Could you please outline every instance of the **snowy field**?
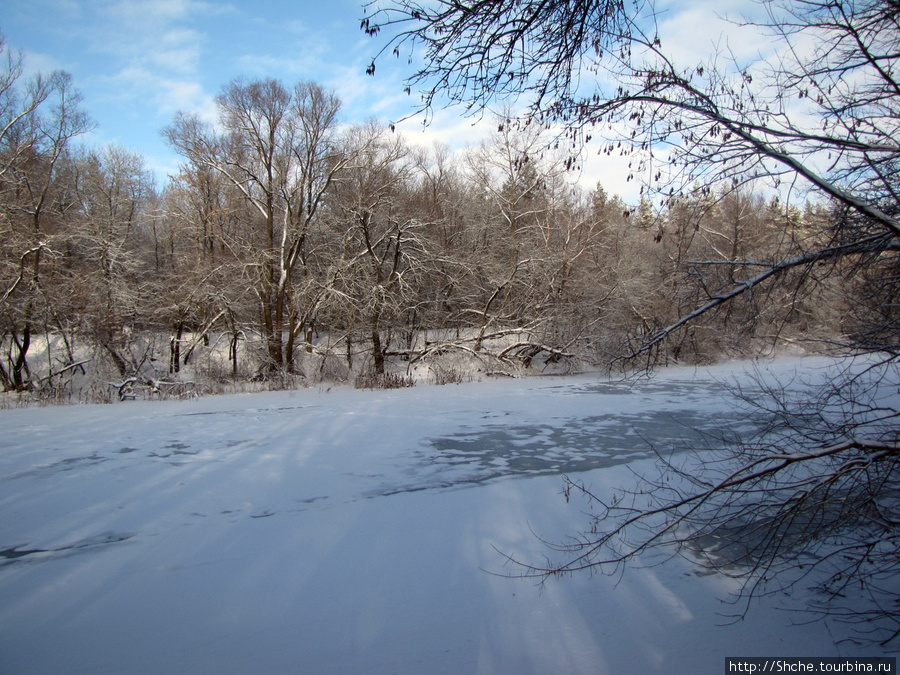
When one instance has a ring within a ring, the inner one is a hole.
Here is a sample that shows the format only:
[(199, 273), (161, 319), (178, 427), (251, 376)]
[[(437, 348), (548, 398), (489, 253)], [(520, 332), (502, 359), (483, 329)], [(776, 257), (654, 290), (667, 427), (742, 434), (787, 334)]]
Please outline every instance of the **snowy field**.
[[(742, 428), (723, 385), (729, 366), (712, 370), (672, 369), (631, 385), (602, 382), (595, 377), (521, 379), (376, 392), (342, 388), (214, 397), (186, 401), (0, 410), (0, 673), (37, 673), (718, 673), (726, 656), (877, 656), (878, 649), (838, 642), (847, 629), (825, 621), (803, 625), (786, 608), (802, 606), (802, 597), (774, 597), (755, 604), (745, 619), (729, 625), (731, 580), (707, 574), (683, 559), (629, 571), (622, 577), (579, 575), (545, 582), (504, 577), (517, 572), (498, 551), (539, 563), (547, 552), (538, 536), (558, 542), (585, 526), (584, 505), (565, 501), (561, 474), (575, 475), (601, 493), (629, 480), (650, 456), (645, 439), (696, 444), (697, 429)], [(823, 358), (765, 364), (773, 370), (821, 368)]]

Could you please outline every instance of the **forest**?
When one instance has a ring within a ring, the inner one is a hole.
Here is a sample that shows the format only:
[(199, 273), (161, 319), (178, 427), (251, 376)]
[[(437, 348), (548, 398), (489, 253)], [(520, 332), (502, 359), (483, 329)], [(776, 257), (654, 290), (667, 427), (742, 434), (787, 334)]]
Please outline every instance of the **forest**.
[(619, 369), (671, 363), (706, 363), (788, 347), (815, 350), (854, 329), (854, 300), (866, 285), (845, 269), (807, 267), (700, 317), (647, 348), (645, 339), (732, 287), (747, 271), (821, 247), (833, 233), (841, 208), (826, 200), (786, 203), (769, 190), (701, 183), (664, 199), (628, 204), (599, 185), (588, 191), (579, 186), (575, 159), (546, 124), (517, 124), (510, 116), (496, 115), (496, 130), (476, 146), (458, 152), (438, 143), (428, 150), (408, 143), (386, 123), (344, 124), (337, 96), (316, 83), (234, 79), (217, 95), (218, 125), (181, 112), (162, 133), (182, 159), (179, 171), (161, 181), (146, 169), (142, 157), (120, 146), (88, 147), (79, 138), (93, 127), (72, 78), (63, 72), (26, 79), (21, 57), (4, 44), (0, 96), (0, 382), (5, 391), (49, 401), (108, 401), (132, 395), (234, 390), (248, 385), (277, 388), (346, 381), (365, 387), (409, 385), (417, 378), (442, 383), (483, 375)]

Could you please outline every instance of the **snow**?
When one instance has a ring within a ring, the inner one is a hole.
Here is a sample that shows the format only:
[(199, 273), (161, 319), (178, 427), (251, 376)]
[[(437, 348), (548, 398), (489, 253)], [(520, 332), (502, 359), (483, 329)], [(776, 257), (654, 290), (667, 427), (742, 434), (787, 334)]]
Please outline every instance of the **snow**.
[[(560, 542), (586, 525), (585, 505), (564, 499), (562, 473), (574, 474), (600, 492), (613, 489), (651, 460), (645, 439), (692, 441), (702, 429), (743, 428), (720, 381), (741, 364), (705, 369), (670, 369), (649, 380), (611, 384), (593, 376), (507, 380), (373, 392), (341, 388), (209, 397), (191, 401), (147, 401), (0, 411), (0, 671), (12, 673), (655, 673), (722, 672), (725, 656), (879, 656), (878, 649), (839, 642), (841, 626), (825, 622), (798, 625), (797, 616), (782, 609), (802, 605), (802, 597), (773, 597), (755, 603), (743, 621), (731, 622), (733, 581), (702, 572), (685, 559), (651, 560), (619, 577), (584, 574), (545, 581), (517, 578), (503, 554), (539, 563), (549, 551), (539, 538)], [(773, 372), (788, 372), (798, 360), (764, 363)], [(810, 373), (827, 361), (807, 358), (801, 364)]]

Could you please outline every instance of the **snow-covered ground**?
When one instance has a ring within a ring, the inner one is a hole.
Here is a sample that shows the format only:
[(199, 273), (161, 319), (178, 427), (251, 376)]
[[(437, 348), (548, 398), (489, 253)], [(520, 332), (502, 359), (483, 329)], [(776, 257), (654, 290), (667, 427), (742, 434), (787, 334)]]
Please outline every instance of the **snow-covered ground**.
[[(755, 604), (745, 619), (728, 625), (730, 580), (706, 574), (682, 559), (626, 572), (623, 577), (577, 575), (545, 582), (515, 578), (500, 552), (540, 563), (547, 550), (538, 537), (559, 541), (585, 527), (584, 505), (564, 499), (562, 474), (575, 475), (601, 493), (629, 480), (650, 455), (644, 439), (690, 441), (696, 430), (742, 426), (721, 383), (730, 366), (709, 370), (673, 369), (634, 384), (608, 384), (595, 377), (522, 379), (375, 392), (343, 388), (211, 397), (187, 401), (0, 410), (0, 673), (653, 673), (722, 672), (725, 656), (879, 656), (878, 649), (836, 643), (846, 629), (824, 621), (801, 626), (786, 608), (802, 605), (802, 597), (774, 597)], [(782, 372), (802, 362), (794, 359), (767, 365)], [(805, 359), (806, 370), (823, 366), (823, 359)]]

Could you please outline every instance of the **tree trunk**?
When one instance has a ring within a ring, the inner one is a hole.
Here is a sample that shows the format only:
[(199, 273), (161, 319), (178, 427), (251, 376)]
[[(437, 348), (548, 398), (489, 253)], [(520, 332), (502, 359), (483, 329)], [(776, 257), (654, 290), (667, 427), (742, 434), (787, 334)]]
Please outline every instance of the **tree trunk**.
[(170, 357), (169, 372), (177, 374), (180, 370), (180, 346), (184, 325), (184, 321), (179, 321), (175, 328), (175, 333), (170, 342)]
[(284, 345), (283, 364), (286, 372), (294, 372), (294, 354), (295, 332), (293, 324), (293, 320), (292, 319), (288, 327), (286, 343)]
[(229, 355), (232, 365), (232, 375), (236, 377), (238, 373), (238, 367), (237, 356), (238, 344), (240, 337), (240, 331), (234, 331), (232, 337), (229, 347)]
[(381, 375), (385, 374), (384, 361), (384, 353), (381, 341), (379, 329), (378, 311), (372, 319), (371, 338), (373, 350), (374, 368), (376, 374)]
[(111, 343), (110, 338), (105, 336), (100, 338), (100, 344), (107, 352), (113, 360), (121, 377), (125, 378), (128, 374), (128, 364)]
[(352, 371), (353, 363), (352, 349), (352, 345), (353, 341), (350, 333), (348, 331), (346, 338), (346, 356), (348, 368), (348, 371)]
[(271, 300), (267, 299), (263, 303), (263, 332), (267, 347), (268, 354), (271, 361), (270, 366), (271, 369), (276, 369), (281, 367), (283, 363), (282, 346), (283, 337), (280, 331), (280, 326), (276, 326), (273, 316)]
[(27, 378), (23, 376), (23, 372), (27, 375), (29, 371), (27, 361), (27, 355), (30, 345), (31, 331), (30, 324), (26, 323), (23, 329), (23, 334), (21, 343), (17, 338), (14, 332), (12, 336), (13, 342), (16, 346), (18, 351), (15, 358), (12, 369), (12, 381), (14, 388), (20, 390), (25, 388)]

